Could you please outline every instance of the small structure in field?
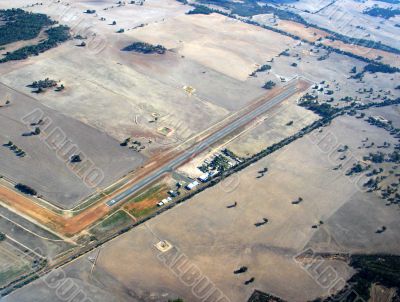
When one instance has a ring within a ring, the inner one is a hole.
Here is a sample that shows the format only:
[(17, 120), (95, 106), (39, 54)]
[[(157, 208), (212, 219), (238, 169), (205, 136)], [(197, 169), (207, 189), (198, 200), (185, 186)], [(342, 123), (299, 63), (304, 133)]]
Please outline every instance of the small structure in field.
[(161, 240), (163, 241), (159, 241), (156, 245), (155, 243), (155, 246), (159, 251), (164, 253), (170, 250), (171, 248), (172, 250), (173, 245), (167, 241), (165, 240)]

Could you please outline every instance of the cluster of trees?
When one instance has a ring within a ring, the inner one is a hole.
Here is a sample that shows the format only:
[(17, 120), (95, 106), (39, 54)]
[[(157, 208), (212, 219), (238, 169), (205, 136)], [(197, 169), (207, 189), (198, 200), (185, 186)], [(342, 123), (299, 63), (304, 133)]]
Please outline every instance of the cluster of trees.
[(367, 156), (365, 156), (364, 155), (363, 160), (367, 161), (367, 160), (372, 162), (375, 163), (383, 163), (385, 160), (385, 154), (381, 152), (376, 152), (378, 153), (371, 153)]
[(374, 17), (380, 17), (385, 19), (389, 19), (398, 15), (400, 15), (400, 9), (395, 9), (390, 7), (388, 8), (376, 7), (372, 7), (363, 11), (363, 13)]
[(400, 133), (400, 129), (394, 127), (392, 122), (391, 121), (385, 122), (387, 121), (382, 121), (372, 117), (369, 117), (367, 120), (368, 123), (375, 126), (379, 128), (382, 128), (390, 132), (396, 133)]
[[(132, 141), (133, 140), (129, 137), (124, 140), (124, 141), (120, 143), (120, 146), (125, 147), (127, 147), (130, 143), (129, 149), (131, 149), (135, 151), (140, 152), (146, 148), (140, 141), (136, 140)], [(151, 143), (151, 140), (149, 140), (148, 143)]]
[(312, 100), (305, 100), (298, 104), (303, 107), (304, 107), (309, 110), (310, 110), (324, 118), (328, 118), (336, 114), (339, 110), (340, 109), (332, 107), (330, 104), (324, 103), (319, 103)]
[(200, 0), (201, 3), (206, 4), (210, 4), (219, 6), (231, 11), (233, 14), (245, 17), (249, 17), (260, 14), (273, 14), (281, 19), (285, 20), (289, 20), (297, 22), (306, 22), (299, 14), (294, 13), (287, 10), (280, 9), (276, 7), (265, 3), (264, 0), (263, 5), (259, 5), (259, 2), (254, 0), (248, 1), (243, 1), (217, 0)]
[(222, 155), (217, 155), (219, 156), (214, 157), (210, 163), (205, 163), (201, 166), (197, 168), (200, 168), (198, 169), (205, 173), (211, 170), (217, 171), (219, 172), (227, 170), (230, 166), (230, 162), (229, 161), (226, 157)]
[(378, 1), (391, 4), (400, 4), (400, 0), (376, 0)]
[(37, 191), (30, 187), (21, 183), (19, 183), (15, 185), (15, 188), (23, 193), (30, 195), (36, 196), (37, 195)]
[(396, 48), (383, 44), (379, 41), (375, 41), (371, 40), (356, 38), (346, 36), (339, 33), (334, 32), (324, 29), (322, 29), (329, 32), (331, 34), (327, 38), (333, 41), (335, 40), (339, 40), (345, 43), (350, 44), (381, 50), (397, 54), (400, 54), (400, 50)]
[(393, 73), (400, 72), (400, 70), (399, 68), (390, 66), (386, 64), (379, 64), (369, 63), (364, 67), (363, 72), (375, 73), (379, 72), (384, 73)]
[(27, 86), (29, 87), (39, 89), (39, 88), (44, 89), (51, 88), (57, 86), (57, 81), (47, 78), (44, 80), (35, 81), (31, 84)]
[[(382, 107), (395, 105), (400, 104), (400, 98), (392, 100), (389, 99), (382, 102), (371, 102), (367, 104), (357, 104), (353, 102), (348, 106), (341, 108), (333, 108), (330, 104), (324, 103), (318, 103), (315, 96), (309, 94), (305, 94), (307, 95), (303, 96), (299, 103), (299, 105), (307, 109), (312, 111), (320, 116), (325, 119), (331, 119), (341, 114), (343, 114), (352, 110), (365, 110), (372, 107)], [(397, 133), (397, 129), (393, 130), (392, 131)]]
[(358, 162), (358, 163), (353, 164), (353, 165), (346, 173), (347, 176), (360, 173), (370, 168), (369, 166), (365, 166), (361, 165), (362, 164)]
[(148, 43), (140, 42), (136, 42), (122, 49), (124, 51), (132, 51), (145, 54), (163, 54), (166, 52), (166, 48), (161, 45), (153, 45)]
[(43, 14), (39, 14), (27, 12), (21, 9), (10, 9), (8, 10), (0, 10), (0, 20), (5, 23), (0, 26), (0, 45), (4, 45), (15, 42), (23, 40), (29, 40), (37, 37), (42, 29), (46, 27), (55, 24), (49, 17)]
[(384, 153), (380, 152), (375, 153), (371, 153), (367, 156), (364, 156), (363, 158), (364, 160), (368, 160), (374, 163), (392, 162), (393, 163), (400, 163), (400, 153), (396, 150), (386, 155)]
[(263, 88), (269, 90), (276, 86), (276, 83), (270, 80), (266, 82), (262, 87)]
[(64, 90), (66, 88), (65, 87), (62, 83), (59, 87), (57, 81), (47, 78), (44, 80), (35, 81), (27, 87), (37, 89), (31, 92), (37, 93), (41, 93), (46, 91), (46, 89), (56, 87), (55, 91), (59, 92)]
[(186, 13), (189, 15), (192, 14), (201, 14), (208, 15), (212, 13), (214, 11), (206, 6), (202, 5), (198, 5), (192, 10)]
[(26, 152), (22, 149), (20, 148), (11, 141), (7, 142), (9, 143), (2, 145), (8, 147), (10, 150), (14, 152), (16, 156), (20, 157), (24, 157), (26, 154)]
[(265, 64), (261, 66), (260, 67), (250, 74), (250, 76), (255, 76), (257, 73), (262, 72), (268, 71), (272, 68), (271, 65)]
[(7, 52), (4, 58), (0, 59), (0, 63), (3, 63), (14, 60), (22, 60), (34, 55), (37, 55), (57, 46), (59, 44), (68, 40), (70, 37), (69, 27), (61, 25), (51, 28), (45, 31), (48, 37), (47, 39), (35, 45), (31, 45), (23, 47), (12, 52)]
[(272, 67), (270, 65), (266, 64), (265, 64), (261, 66), (254, 72), (262, 72), (270, 70)]

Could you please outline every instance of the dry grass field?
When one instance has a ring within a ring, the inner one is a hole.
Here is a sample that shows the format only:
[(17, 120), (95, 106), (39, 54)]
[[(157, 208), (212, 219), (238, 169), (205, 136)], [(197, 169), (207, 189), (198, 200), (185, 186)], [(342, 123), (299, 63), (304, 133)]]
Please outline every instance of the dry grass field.
[(27, 273), (31, 272), (32, 258), (25, 256), (23, 252), (12, 246), (9, 242), (4, 241), (0, 243), (0, 279), (1, 281), (0, 286), (4, 286), (11, 282), (20, 276)]
[[(356, 158), (366, 152), (356, 148), (366, 134), (377, 144), (388, 138), (385, 132), (352, 117), (342, 117), (320, 132), (308, 135), (233, 176), (238, 178), (237, 186), (231, 187), (227, 184), (218, 185), (198, 195), (189, 201), (153, 219), (108, 243), (103, 247), (63, 268), (68, 277), (73, 278), (89, 296), (98, 301), (107, 301), (111, 292), (113, 298), (122, 301), (165, 301), (170, 298), (181, 297), (189, 301), (200, 301), (193, 293), (190, 283), (184, 283), (184, 269), (194, 264), (205, 277), (231, 301), (246, 301), (255, 288), (271, 293), (289, 301), (307, 301), (326, 294), (327, 289), (322, 287), (292, 258), (308, 247), (321, 252), (387, 253), (399, 253), (398, 240), (397, 212), (383, 204), (374, 193), (360, 192), (353, 179), (340, 170), (334, 170), (337, 158), (325, 150), (322, 138), (327, 133), (332, 133), (337, 139), (331, 147), (334, 154), (338, 145), (347, 144)], [(40, 280), (7, 298), (4, 301), (26, 301), (31, 294), (45, 293), (48, 302), (54, 297), (54, 292), (50, 290)], [(325, 260), (324, 265), (331, 267), (342, 279), (348, 279), (354, 272), (341, 260)], [(167, 240), (175, 247), (169, 254), (161, 254), (154, 246), (159, 240)], [(184, 256), (172, 270), (160, 260), (173, 261), (178, 254)], [(248, 271), (240, 276), (232, 273), (241, 266), (248, 266)], [(268, 174), (258, 179), (258, 171), (268, 166)], [(88, 258), (98, 256), (94, 271), (90, 273), (92, 265)], [(375, 231), (384, 223), (387, 227), (387, 231), (378, 235)], [(254, 225), (267, 217), (268, 223), (258, 227)], [(256, 279), (248, 286), (242, 283), (252, 277)], [(300, 196), (304, 199), (300, 204), (292, 204)], [(226, 208), (234, 202), (238, 202), (235, 208)]]
[[(10, 99), (10, 105), (0, 108), (0, 123), (2, 130), (0, 134), (0, 159), (1, 165), (0, 174), (16, 183), (23, 183), (36, 189), (39, 194), (53, 203), (63, 208), (71, 208), (76, 205), (85, 197), (94, 192), (96, 188), (90, 187), (84, 180), (84, 174), (76, 172), (83, 168), (82, 163), (71, 165), (68, 154), (80, 154), (82, 158), (90, 159), (95, 167), (101, 170), (104, 177), (98, 184), (98, 189), (109, 185), (127, 173), (140, 166), (145, 159), (141, 154), (119, 146), (119, 142), (104, 133), (42, 105), (34, 96), (22, 93), (0, 84), (0, 98), (3, 100)], [(41, 126), (41, 135), (23, 135), (31, 132), (33, 128), (30, 124), (40, 120), (48, 119), (48, 124)], [(10, 141), (26, 152), (25, 157), (19, 157), (5, 145)], [(63, 137), (76, 147), (63, 147)]]
[[(161, 23), (153, 24), (131, 32), (130, 35), (138, 39), (154, 44), (160, 44), (175, 51), (186, 58), (193, 60), (207, 67), (233, 78), (241, 81), (245, 81), (250, 73), (254, 71), (256, 64), (261, 64), (284, 50), (287, 45), (291, 42), (291, 38), (280, 37), (279, 34), (268, 32), (264, 29), (245, 24), (239, 21), (235, 20), (216, 14), (212, 14), (208, 16), (196, 15), (181, 16)], [(279, 38), (281, 43), (271, 43), (271, 40), (275, 40)]]
[[(363, 46), (355, 45), (347, 43), (337, 40), (333, 41), (327, 38), (331, 35), (327, 32), (317, 28), (286, 20), (279, 20), (276, 24), (276, 28), (295, 35), (307, 41), (320, 43), (326, 46), (330, 46), (334, 48), (373, 60), (381, 56), (381, 62), (394, 66), (399, 67), (400, 65), (399, 61), (400, 55), (381, 50), (368, 48)], [(269, 21), (269, 15), (260, 15), (253, 18), (262, 24), (271, 25)], [(355, 37), (361, 39), (368, 37), (360, 36)], [(351, 36), (351, 33), (345, 32)]]
[[(339, 33), (358, 39), (369, 39), (376, 42), (382, 41), (382, 43), (399, 49), (400, 45), (397, 37), (398, 33), (398, 29), (395, 25), (399, 22), (399, 16), (387, 20), (382, 18), (378, 18), (363, 14), (364, 10), (378, 4), (375, 0), (361, 1), (344, 0), (340, 1), (334, 1), (334, 3), (315, 13), (300, 12), (300, 15), (309, 22)], [(379, 2), (379, 7), (398, 7), (398, 4), (394, 4)], [(310, 4), (313, 1), (303, 1)]]

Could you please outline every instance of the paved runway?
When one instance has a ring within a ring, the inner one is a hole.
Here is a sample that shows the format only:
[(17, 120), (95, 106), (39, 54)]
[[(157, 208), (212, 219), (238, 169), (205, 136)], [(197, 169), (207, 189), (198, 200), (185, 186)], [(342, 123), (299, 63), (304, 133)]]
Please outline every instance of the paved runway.
[(170, 171), (186, 162), (187, 160), (203, 151), (208, 147), (250, 122), (257, 117), (263, 114), (276, 105), (293, 95), (298, 91), (296, 85), (298, 80), (293, 80), (293, 82), (285, 86), (285, 90), (280, 94), (266, 101), (252, 111), (246, 113), (242, 116), (223, 128), (212, 134), (205, 139), (179, 155), (162, 167), (156, 170), (124, 191), (111, 200), (110, 200), (105, 203), (109, 206), (113, 206), (144, 187), (158, 179), (165, 173)]

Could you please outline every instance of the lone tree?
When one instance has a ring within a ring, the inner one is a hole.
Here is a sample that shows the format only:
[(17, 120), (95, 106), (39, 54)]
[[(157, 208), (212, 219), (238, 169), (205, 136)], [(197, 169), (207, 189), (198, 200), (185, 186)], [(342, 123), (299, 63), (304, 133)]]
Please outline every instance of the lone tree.
[(120, 146), (127, 146), (128, 144), (131, 140), (131, 138), (130, 137), (126, 138), (121, 144), (120, 142)]
[(81, 155), (75, 155), (71, 156), (71, 157), (70, 161), (73, 163), (81, 162), (82, 160), (80, 156)]
[(8, 100), (6, 100), (4, 104), (5, 105), (0, 105), (0, 109), (2, 107), (10, 104), (10, 101)]
[(270, 80), (269, 81), (265, 83), (262, 87), (263, 88), (269, 90), (273, 88), (275, 86), (276, 86), (275, 82), (274, 82)]

